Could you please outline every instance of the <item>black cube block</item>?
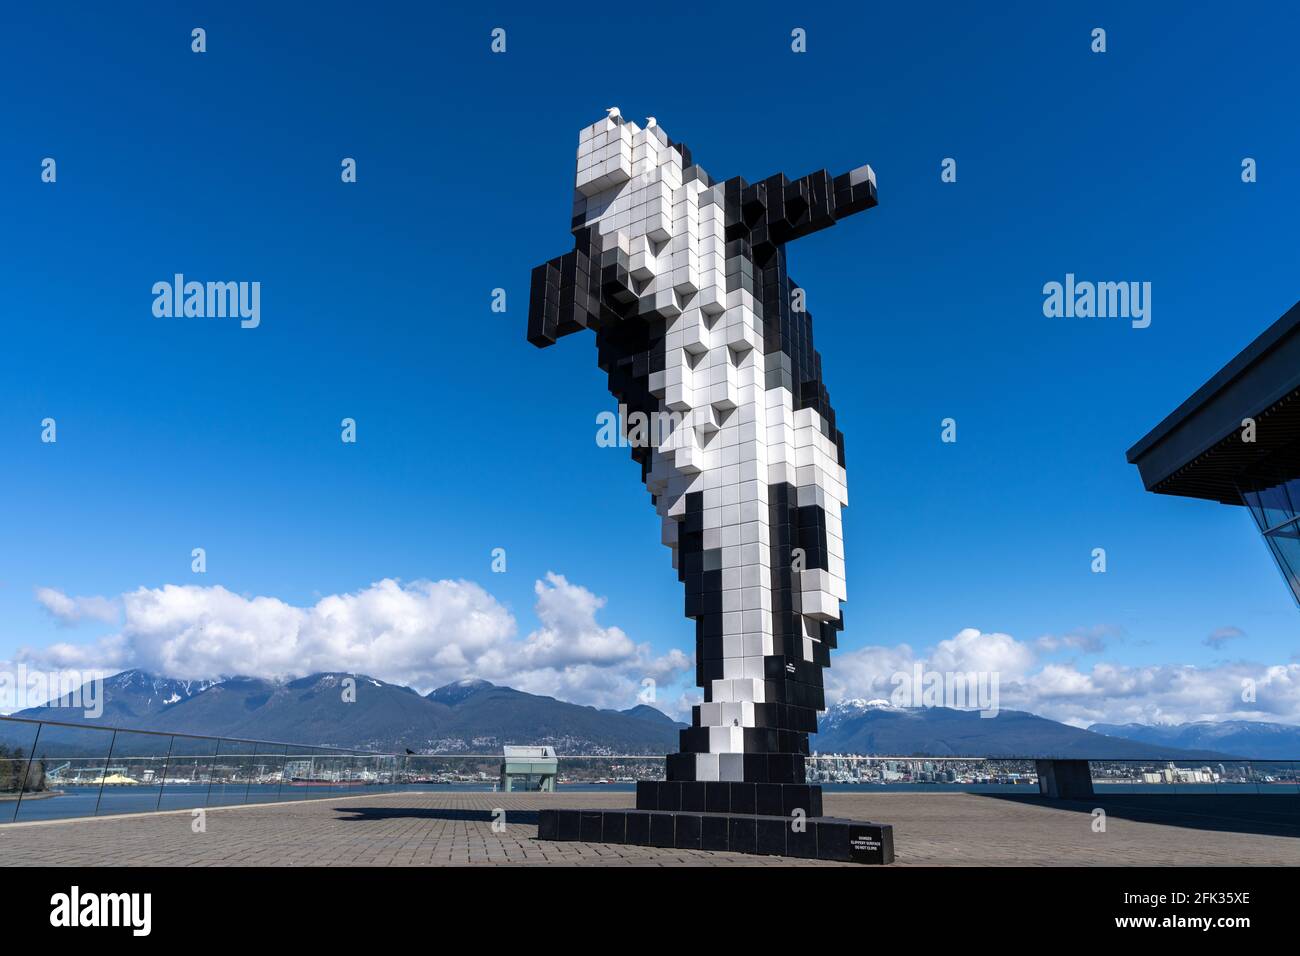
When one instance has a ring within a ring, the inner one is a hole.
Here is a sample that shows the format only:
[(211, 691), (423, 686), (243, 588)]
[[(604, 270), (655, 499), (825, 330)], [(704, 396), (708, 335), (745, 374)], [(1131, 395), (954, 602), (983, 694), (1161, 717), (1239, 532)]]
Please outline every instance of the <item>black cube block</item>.
[(701, 849), (701, 844), (702, 817), (698, 815), (684, 812), (676, 815), (674, 843), (675, 847), (681, 849)]
[(782, 816), (784, 812), (783, 806), (782, 785), (770, 783), (757, 783), (755, 787), (755, 812), (760, 815), (777, 816)]
[(602, 838), (603, 823), (601, 811), (590, 811), (584, 810), (579, 812), (579, 840), (586, 842), (600, 842)]
[(892, 826), (865, 823), (849, 822), (846, 827), (849, 846), (850, 859), (855, 863), (872, 864), (888, 864), (894, 860)]
[(719, 815), (707, 815), (701, 818), (701, 837), (700, 848), (704, 850), (727, 850), (729, 845), (728, 817)]
[(811, 805), (808, 812), (808, 816), (813, 817), (820, 817), (824, 815), (823, 794), (822, 787), (818, 785), (812, 785), (810, 788), (810, 801)]
[(757, 854), (785, 856), (787, 848), (787, 834), (790, 829), (790, 822), (783, 817), (761, 817), (756, 817), (756, 850)]
[(850, 861), (849, 828), (847, 821), (828, 818), (814, 821), (811, 825), (815, 828), (817, 841), (817, 858), (825, 860)]
[(646, 781), (642, 780), (636, 782), (636, 808), (640, 810), (658, 810), (659, 781)]
[(695, 754), (682, 752), (667, 755), (666, 764), (666, 774), (673, 781), (694, 780), (695, 766)]
[(782, 814), (787, 817), (792, 817), (796, 810), (802, 810), (805, 816), (819, 816), (821, 813), (814, 813), (812, 806), (812, 786), (797, 784), (793, 784), (782, 787)]
[(657, 812), (650, 815), (650, 835), (649, 842), (650, 846), (673, 848), (675, 839), (675, 813), (667, 812)]
[(626, 830), (625, 843), (633, 845), (649, 845), (650, 835), (650, 813), (642, 811), (628, 811), (626, 815)]
[(730, 816), (728, 820), (728, 849), (734, 852), (754, 854), (756, 847), (756, 822), (753, 816)]
[(573, 841), (579, 839), (580, 829), (580, 810), (560, 809), (555, 811), (557, 818), (557, 826), (555, 839), (563, 841)]
[(739, 814), (754, 814), (756, 810), (756, 785), (752, 783), (730, 783), (730, 796), (731, 812)]
[(805, 819), (796, 823), (792, 819), (790, 829), (786, 836), (786, 856), (809, 859), (817, 859), (817, 843), (815, 827), (811, 822)]
[(724, 782), (706, 782), (705, 787), (705, 811), (712, 813), (730, 813), (730, 790), (731, 784)]
[(538, 839), (543, 840), (553, 840), (557, 839), (557, 811), (552, 809), (548, 809), (539, 811), (538, 826)]
[(657, 809), (661, 811), (681, 811), (681, 801), (682, 783), (675, 781), (664, 781), (659, 784), (658, 805)]
[(795, 758), (791, 755), (783, 754), (770, 754), (766, 756), (767, 769), (767, 780), (780, 783), (805, 783), (804, 777), (796, 775), (794, 762)]
[(706, 784), (699, 782), (684, 782), (681, 786), (681, 811), (702, 812), (706, 810)]
[(612, 844), (623, 844), (626, 840), (626, 825), (627, 811), (604, 811), (602, 815), (602, 833), (601, 842)]

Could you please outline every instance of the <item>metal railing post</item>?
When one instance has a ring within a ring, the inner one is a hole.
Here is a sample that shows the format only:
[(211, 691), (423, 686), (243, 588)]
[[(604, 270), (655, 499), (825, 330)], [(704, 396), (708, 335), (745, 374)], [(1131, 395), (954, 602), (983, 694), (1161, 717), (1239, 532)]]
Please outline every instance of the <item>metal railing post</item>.
[(217, 767), (217, 761), (220, 751), (221, 738), (216, 736), (215, 741), (216, 745), (215, 747), (209, 774), (209, 786), (205, 798), (204, 807), (210, 806), (210, 800), (213, 782)]
[(109, 767), (114, 751), (117, 731), (114, 729), (104, 769), (101, 775), (101, 784), (96, 804), (94, 815), (98, 815), (100, 803), (101, 802)]
[(161, 802), (166, 783), (166, 773), (169, 768), (170, 760), (174, 747), (175, 736), (172, 735), (169, 742), (169, 747), (167, 755), (165, 759), (163, 770), (160, 780), (160, 790), (155, 810), (159, 810), (161, 806)]
[(289, 747), (286, 743), (284, 750), (285, 750), (284, 758), (282, 762), (280, 779), (277, 794), (277, 802), (283, 799), (284, 776), (287, 768), (289, 753)]
[(16, 822), (21, 805), (23, 794), (26, 788), (32, 764), (43, 727), (43, 723), (38, 723), (35, 738), (34, 738), (22, 779), (20, 784), (13, 819)]

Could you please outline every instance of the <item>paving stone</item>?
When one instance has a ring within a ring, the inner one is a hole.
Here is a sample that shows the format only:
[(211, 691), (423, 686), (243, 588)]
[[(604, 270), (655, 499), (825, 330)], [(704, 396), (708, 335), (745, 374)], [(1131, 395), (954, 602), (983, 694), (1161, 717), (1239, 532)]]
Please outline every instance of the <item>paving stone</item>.
[[(639, 846), (537, 841), (536, 811), (542, 808), (618, 809), (632, 807), (635, 795), (625, 791), (540, 794), (449, 793), (444, 792), (363, 794), (290, 803), (209, 809), (206, 834), (192, 833), (190, 811), (0, 825), (0, 865), (190, 866), (525, 865), (835, 865), (813, 860)], [(1090, 807), (1029, 799), (1009, 800), (964, 793), (827, 793), (826, 815), (891, 823), (895, 831), (897, 865), (1300, 865), (1300, 827), (1294, 836), (1270, 835), (1227, 825), (1190, 803), (1175, 825), (1122, 815), (1117, 803), (1108, 814), (1106, 833), (1093, 832)], [(1252, 806), (1287, 811), (1278, 797), (1259, 797)], [(492, 810), (505, 809), (506, 832), (492, 832)]]

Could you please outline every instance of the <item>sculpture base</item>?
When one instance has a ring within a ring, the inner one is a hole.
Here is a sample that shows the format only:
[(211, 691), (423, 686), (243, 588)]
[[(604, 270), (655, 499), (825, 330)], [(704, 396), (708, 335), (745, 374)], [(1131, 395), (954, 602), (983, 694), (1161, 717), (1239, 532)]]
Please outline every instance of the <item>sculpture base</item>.
[(603, 810), (542, 809), (539, 813), (539, 839), (732, 852), (884, 865), (894, 861), (892, 826), (822, 816), (795, 820), (789, 817), (752, 814), (633, 809)]
[(637, 781), (635, 806), (638, 810), (683, 811), (793, 817), (797, 814), (810, 818), (823, 816), (822, 789), (819, 785), (784, 783), (665, 781)]

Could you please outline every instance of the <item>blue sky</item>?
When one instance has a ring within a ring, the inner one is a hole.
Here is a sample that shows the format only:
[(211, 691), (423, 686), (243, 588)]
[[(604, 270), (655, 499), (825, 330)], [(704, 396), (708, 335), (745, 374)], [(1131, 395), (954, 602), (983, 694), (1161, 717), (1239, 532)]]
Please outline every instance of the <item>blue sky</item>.
[[(790, 272), (804, 286), (848, 458), (846, 661), (843, 693), (872, 691), (873, 647), (924, 653), (971, 631), (1029, 649), (1025, 704), (1070, 719), (1220, 715), (1239, 668), (1283, 667), (1271, 718), (1300, 721), (1296, 608), (1244, 510), (1146, 494), (1124, 451), (1299, 298), (1295, 13), (1266, 4), (1241, 17), (1196, 4), (857, 5), (814, 11), (782, 5), (691, 6), (647, 16), (643, 7), (521, 5), (452, 13), (425, 4), (323, 4), (306, 13), (284, 4), (137, 4), (129, 16), (81, 3), (0, 11), (5, 148), (0, 151), (0, 263), (7, 323), (0, 363), (0, 658), (42, 660), (51, 645), (121, 648), (122, 618), (52, 614), (36, 589), (107, 599), (169, 585), (214, 588), (301, 608), (384, 581), (474, 581), (525, 637), (615, 628), (642, 650), (623, 660), (624, 678), (694, 641), (654, 512), (627, 452), (595, 445), (595, 414), (612, 406), (590, 336), (575, 335), (542, 352), (524, 341), (530, 267), (566, 250), (577, 131), (615, 105), (637, 122), (649, 113), (717, 179), (874, 166), (881, 205), (792, 247)], [(262, 324), (153, 317), (151, 285), (180, 271), (193, 279), (261, 281)], [(1041, 286), (1065, 276), (1152, 283), (1152, 323), (1043, 317)], [(1178, 709), (1176, 692), (1102, 692), (1107, 704), (1076, 707), (1043, 672), (1097, 678), (1098, 666), (1175, 681), (1193, 672), (1215, 689)], [(615, 705), (624, 684), (532, 675), (523, 685)], [(148, 662), (168, 636), (126, 619), (127, 642)], [(340, 183), (341, 158), (357, 158), (358, 183)], [(208, 574), (190, 572), (191, 548), (207, 549)], [(342, 417), (358, 421), (356, 445), (338, 440)], [(40, 443), (40, 421), (57, 419), (58, 443)], [(1108, 573), (1090, 573), (1092, 548), (1106, 548)], [(1242, 158), (1258, 160), (1259, 182), (1241, 183)], [(808, 53), (790, 52), (792, 28), (807, 29)], [(57, 184), (39, 181), (45, 156), (58, 160)], [(507, 29), (507, 53), (492, 55), (489, 32)], [(1090, 52), (1090, 30), (1107, 29), (1107, 53)], [(508, 573), (491, 573), (492, 548), (506, 548)], [(939, 442), (944, 417), (957, 419), (958, 442)], [(190, 52), (194, 26), (207, 29), (208, 52)], [(489, 311), (493, 288), (507, 289), (508, 312)], [(940, 182), (943, 158), (957, 159), (957, 183)], [(1204, 639), (1226, 628), (1241, 634), (1215, 648)]]

